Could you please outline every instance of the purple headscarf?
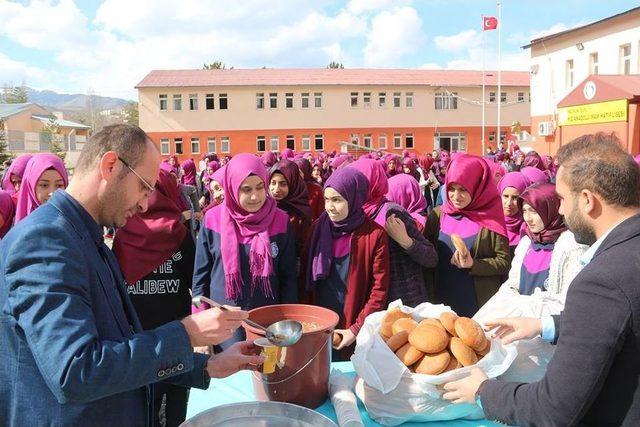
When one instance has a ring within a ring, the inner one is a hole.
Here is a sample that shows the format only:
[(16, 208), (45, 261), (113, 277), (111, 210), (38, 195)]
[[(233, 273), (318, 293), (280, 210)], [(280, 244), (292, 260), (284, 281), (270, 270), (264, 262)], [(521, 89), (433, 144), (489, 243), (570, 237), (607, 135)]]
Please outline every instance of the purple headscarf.
[(14, 194), (16, 192), (14, 186), (11, 182), (11, 175), (15, 175), (22, 179), (25, 169), (29, 161), (33, 156), (29, 154), (19, 156), (14, 159), (4, 175), (2, 182), (2, 189), (6, 191), (10, 194)]
[(277, 173), (282, 174), (287, 182), (289, 190), (289, 192), (285, 198), (276, 202), (279, 208), (290, 214), (294, 211), (311, 221), (311, 210), (307, 188), (296, 163), (289, 160), (283, 159), (271, 168), (270, 177)]
[(294, 151), (288, 148), (286, 148), (286, 149), (282, 151), (282, 159), (291, 160), (295, 157), (295, 155)]
[(0, 239), (2, 239), (7, 233), (13, 224), (14, 217), (15, 213), (15, 207), (12, 199), (10, 194), (6, 191), (0, 190), (0, 215), (3, 220), (3, 224), (0, 228)]
[(276, 157), (275, 153), (271, 152), (272, 151), (268, 151), (264, 153), (263, 153), (261, 157), (262, 162), (267, 169), (272, 167), (277, 161), (277, 157)]
[[(520, 172), (510, 172), (503, 177), (498, 186), (498, 189), (501, 196), (504, 191), (507, 187), (515, 188), (521, 195), (530, 184), (530, 183), (526, 176)], [(521, 209), (514, 215), (505, 216), (505, 220), (507, 228), (507, 232), (510, 246), (516, 246), (519, 242), (521, 237), (521, 233), (524, 221)]]
[(181, 163), (181, 167), (184, 173), (181, 179), (182, 184), (187, 185), (196, 185), (196, 167), (194, 161), (190, 158)]
[(541, 218), (545, 228), (540, 233), (533, 233), (526, 227), (526, 234), (530, 237), (532, 241), (543, 244), (556, 242), (562, 232), (568, 229), (562, 217), (559, 212), (560, 204), (560, 200), (555, 190), (555, 185), (548, 183), (543, 183), (530, 186), (521, 194), (521, 199), (535, 210)]
[(19, 190), (15, 218), (15, 223), (19, 222), (36, 209), (41, 204), (36, 195), (36, 188), (38, 181), (44, 172), (49, 169), (54, 169), (60, 174), (64, 182), (64, 187), (68, 186), (68, 174), (63, 162), (58, 156), (50, 153), (35, 154), (29, 161), (25, 170), (22, 183)]
[(540, 170), (545, 170), (545, 165), (544, 167), (543, 161), (541, 157), (538, 153), (534, 151), (531, 151), (525, 155), (525, 158), (523, 163), (523, 167), (532, 167), (536, 168)]
[(549, 177), (541, 170), (537, 168), (528, 166), (529, 167), (523, 167), (520, 171), (530, 182), (531, 184), (542, 183), (549, 183)]
[(366, 215), (362, 207), (367, 198), (369, 184), (366, 177), (354, 168), (349, 167), (337, 170), (327, 181), (324, 188), (332, 188), (342, 196), (348, 202), (348, 216), (343, 220), (335, 223), (330, 220), (326, 211), (321, 214), (317, 222), (310, 240), (311, 256), (309, 257), (306, 288), (310, 290), (319, 281), (329, 276), (333, 259), (332, 246), (333, 240), (353, 232), (366, 220)]
[(405, 174), (400, 174), (388, 179), (389, 188), (386, 197), (391, 201), (396, 203), (406, 209), (413, 218), (424, 227), (426, 223), (426, 219), (424, 215), (426, 209), (428, 205), (423, 193), (421, 190), (417, 181), (409, 175)]

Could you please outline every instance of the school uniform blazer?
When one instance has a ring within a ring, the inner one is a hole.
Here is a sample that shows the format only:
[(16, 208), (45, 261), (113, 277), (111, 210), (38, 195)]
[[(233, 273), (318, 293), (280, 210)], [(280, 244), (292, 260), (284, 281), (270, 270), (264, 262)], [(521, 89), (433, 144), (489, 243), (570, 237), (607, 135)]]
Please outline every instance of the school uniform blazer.
[(528, 384), (514, 383), (490, 380), (484, 383), (480, 393), (481, 403), (487, 418), (499, 420), (512, 425), (569, 426), (573, 425), (616, 426), (640, 426), (640, 215), (636, 215), (616, 227), (604, 240), (592, 259), (576, 277), (569, 287), (563, 313), (555, 318), (557, 343), (554, 355), (548, 366), (546, 374), (539, 382)]
[(187, 334), (180, 321), (174, 321), (152, 330), (144, 332), (124, 288), (124, 281), (115, 257), (102, 241), (102, 229), (72, 197), (63, 191), (58, 191), (48, 201), (13, 228), (0, 245), (0, 426), (150, 426), (150, 412), (153, 399), (149, 385), (170, 378), (174, 384), (207, 388), (209, 380), (205, 373), (207, 357), (194, 353)]

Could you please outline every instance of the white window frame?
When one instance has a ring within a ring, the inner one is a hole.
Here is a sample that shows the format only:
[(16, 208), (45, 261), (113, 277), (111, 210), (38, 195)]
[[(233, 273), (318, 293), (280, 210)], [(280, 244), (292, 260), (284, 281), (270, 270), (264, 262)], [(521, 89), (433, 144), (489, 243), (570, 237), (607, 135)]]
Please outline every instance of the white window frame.
[(265, 98), (264, 93), (256, 93), (256, 109), (260, 110), (264, 110), (265, 108)]
[[(631, 64), (632, 48), (630, 43), (627, 43), (620, 46), (619, 49), (620, 64), (619, 65), (619, 74), (624, 75), (631, 74)], [(624, 51), (628, 47), (628, 55), (625, 55)], [(628, 70), (626, 69), (628, 65)]]
[[(200, 152), (200, 138), (198, 137), (192, 137), (190, 138), (191, 146), (191, 153), (194, 154), (199, 154)], [(197, 150), (193, 148), (196, 147), (194, 144), (197, 144)]]
[(214, 137), (208, 137), (207, 140), (207, 148), (209, 153), (213, 153), (217, 152), (216, 147), (216, 138)]
[(599, 64), (599, 55), (597, 51), (595, 52), (591, 52), (589, 55), (589, 74), (593, 75), (597, 75), (598, 74)]
[[(314, 150), (317, 151), (324, 151), (324, 135), (322, 134), (315, 134), (314, 137)], [(319, 148), (317, 147), (318, 139), (321, 143), (321, 147)]]
[(405, 95), (405, 107), (408, 108), (413, 108), (414, 106), (414, 93), (412, 92), (406, 92)]
[(357, 108), (358, 106), (358, 104), (359, 92), (351, 92), (350, 95), (350, 107), (353, 108)]
[[(182, 95), (180, 94), (173, 94), (173, 98), (172, 96), (173, 102), (173, 110), (176, 111), (182, 111)], [(178, 108), (175, 107), (178, 106)], [(176, 103), (177, 101), (177, 105)]]
[(294, 94), (292, 93), (285, 93), (285, 108), (288, 109), (293, 109), (294, 107)]
[(571, 88), (573, 87), (574, 79), (574, 60), (572, 59), (568, 59), (565, 63), (565, 84), (566, 88)]
[[(231, 141), (230, 137), (229, 137), (224, 136), (220, 138), (221, 140), (221, 152), (224, 153), (230, 153), (231, 151)], [(226, 145), (226, 151), (225, 148), (225, 143)]]
[(278, 93), (269, 93), (269, 108), (272, 109), (277, 109), (278, 107)]
[(507, 92), (501, 92), (501, 103), (505, 103), (507, 102), (508, 98)]
[[(285, 142), (286, 148), (291, 148), (289, 149), (295, 150), (295, 135), (286, 135)], [(293, 143), (291, 147), (289, 146), (289, 142), (291, 142)]]
[(386, 103), (386, 92), (379, 92), (378, 95), (378, 106), (382, 108), (385, 108), (387, 104)]
[(170, 146), (169, 139), (167, 138), (163, 138), (161, 139), (160, 140), (160, 147), (161, 155), (169, 155), (170, 153)]
[(314, 108), (318, 108), (319, 109), (323, 108), (323, 93), (321, 92), (314, 92)]
[(457, 110), (457, 92), (436, 92), (434, 98), (434, 106), (435, 110)]
[(401, 149), (402, 147), (402, 134), (400, 133), (394, 133), (393, 144), (393, 148), (396, 149)]
[[(208, 110), (214, 110), (215, 108), (215, 94), (211, 93), (209, 93), (205, 95), (205, 109)], [(209, 101), (211, 101), (211, 104), (209, 104)], [(208, 107), (212, 106), (211, 107), (211, 108)]]
[(496, 101), (496, 92), (489, 92), (489, 96), (488, 101), (490, 103), (495, 103)]
[(310, 135), (302, 135), (301, 140), (301, 147), (303, 151), (310, 151)]
[(198, 109), (198, 94), (189, 94), (189, 110), (192, 111), (197, 111)]
[(379, 149), (386, 149), (387, 147), (387, 138), (386, 134), (380, 134), (378, 137), (378, 145)]
[[(266, 137), (262, 135), (258, 136), (256, 136), (256, 151), (260, 153), (266, 151)], [(261, 142), (263, 147), (261, 150), (260, 146)]]
[(367, 108), (371, 108), (371, 92), (363, 92), (363, 107)]
[(400, 108), (401, 106), (401, 92), (393, 92), (393, 108)]
[[(310, 99), (310, 93), (308, 92), (305, 92), (301, 93), (301, 108), (306, 109), (308, 109), (310, 105), (309, 103)], [(305, 105), (306, 102), (306, 107)]]
[[(173, 151), (177, 154), (184, 154), (184, 143), (183, 138), (173, 138), (174, 146), (175, 150)], [(178, 150), (178, 143), (180, 147), (180, 150)]]
[[(415, 138), (413, 133), (407, 133), (404, 135), (405, 147), (408, 149), (414, 149), (415, 147)], [(411, 140), (411, 146), (409, 146), (408, 141), (409, 137)]]
[(370, 134), (365, 134), (363, 137), (363, 146), (368, 148), (372, 148), (372, 135)]
[[(168, 109), (168, 95), (166, 94), (159, 94), (159, 110), (162, 111), (167, 111)], [(163, 107), (164, 105), (164, 109)]]
[[(228, 94), (226, 93), (220, 93), (218, 96), (219, 110), (228, 110), (229, 106), (229, 101)], [(222, 102), (223, 98), (225, 101), (225, 108), (222, 108)]]
[(524, 103), (525, 101), (525, 93), (523, 92), (518, 92), (517, 95), (517, 102), (520, 103)]
[(271, 136), (270, 139), (270, 151), (277, 152), (279, 151), (279, 137), (277, 136)]

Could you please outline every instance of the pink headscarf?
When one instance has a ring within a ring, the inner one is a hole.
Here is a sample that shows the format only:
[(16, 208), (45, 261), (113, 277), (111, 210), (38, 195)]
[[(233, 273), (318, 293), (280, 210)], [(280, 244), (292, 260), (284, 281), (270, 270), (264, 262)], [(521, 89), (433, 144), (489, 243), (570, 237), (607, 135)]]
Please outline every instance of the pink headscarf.
[(224, 189), (225, 195), (221, 211), (221, 248), (223, 265), (225, 273), (226, 295), (228, 299), (235, 300), (242, 296), (243, 282), (240, 266), (239, 241), (241, 237), (251, 239), (250, 246), (250, 274), (253, 278), (251, 286), (252, 293), (257, 286), (261, 288), (265, 296), (272, 297), (270, 277), (273, 272), (269, 230), (274, 219), (277, 207), (274, 199), (267, 195), (264, 204), (259, 211), (252, 213), (246, 211), (240, 206), (238, 197), (240, 186), (245, 179), (252, 174), (258, 176), (263, 182), (265, 186), (265, 192), (268, 185), (268, 173), (261, 160), (251, 154), (243, 153), (233, 157), (227, 164), (222, 185)]
[(184, 173), (181, 178), (182, 184), (187, 185), (196, 185), (196, 167), (194, 161), (190, 158), (183, 162), (181, 166)]
[(348, 166), (350, 167), (354, 167), (364, 175), (369, 182), (369, 197), (363, 206), (363, 210), (371, 219), (380, 206), (388, 201), (386, 195), (389, 189), (388, 180), (383, 166), (378, 161), (370, 159), (361, 159)]
[(492, 159), (482, 158), (484, 159), (491, 170), (492, 174), (492, 176), (496, 182), (498, 182), (503, 178), (506, 173), (506, 171), (503, 165), (499, 163), (494, 162)]
[(49, 169), (54, 169), (60, 174), (64, 182), (64, 187), (68, 186), (68, 178), (67, 171), (61, 159), (56, 155), (49, 153), (35, 154), (29, 161), (26, 167), (18, 195), (18, 200), (16, 209), (15, 220), (16, 224), (40, 206), (40, 202), (37, 197), (36, 192), (36, 187), (39, 179), (44, 172)]
[(11, 182), (11, 175), (16, 175), (22, 179), (27, 165), (29, 161), (33, 156), (29, 154), (25, 154), (17, 157), (13, 161), (5, 173), (2, 182), (2, 189), (6, 191), (10, 194), (16, 193), (14, 185)]
[(286, 149), (282, 151), (282, 159), (292, 160), (295, 156), (295, 155), (294, 151), (288, 148), (286, 148)]
[[(511, 172), (506, 174), (500, 182), (498, 186), (499, 193), (501, 195), (507, 187), (515, 188), (521, 195), (529, 185), (530, 183), (526, 176), (520, 172)], [(517, 214), (508, 216), (505, 216), (505, 219), (510, 246), (516, 246), (520, 240), (521, 236), (521, 233), (524, 221), (521, 209), (519, 209)]]
[(388, 190), (386, 198), (396, 203), (406, 209), (411, 216), (424, 228), (426, 221), (424, 214), (427, 207), (427, 202), (421, 190), (417, 181), (409, 175), (405, 174), (400, 174), (393, 177), (388, 180)]
[(445, 192), (445, 201), (442, 207), (442, 212), (449, 215), (456, 215), (461, 214), (483, 227), (503, 236), (508, 237), (500, 198), (494, 178), (488, 164), (480, 157), (460, 153), (453, 157), (447, 169), (445, 186), (449, 189), (452, 183), (461, 185), (468, 191), (471, 197), (471, 203), (463, 209), (457, 209), (450, 203), (448, 192)]
[(542, 183), (549, 183), (549, 178), (547, 174), (538, 168), (528, 166), (523, 168), (519, 171), (530, 181), (531, 184)]
[(0, 239), (4, 237), (7, 233), (13, 224), (14, 217), (15, 211), (15, 207), (12, 199), (10, 194), (6, 191), (0, 190), (0, 215), (2, 218), (4, 223), (0, 228)]

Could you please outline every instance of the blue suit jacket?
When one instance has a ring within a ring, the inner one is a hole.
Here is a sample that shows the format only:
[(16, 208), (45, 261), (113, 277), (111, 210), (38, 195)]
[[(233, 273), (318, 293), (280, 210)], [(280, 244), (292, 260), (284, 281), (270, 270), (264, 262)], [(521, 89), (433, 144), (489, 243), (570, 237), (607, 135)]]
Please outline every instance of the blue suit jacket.
[(76, 200), (59, 190), (43, 205), (12, 229), (0, 245), (0, 424), (12, 426), (43, 425), (68, 426), (149, 426), (152, 397), (149, 385), (160, 380), (180, 385), (207, 388), (209, 380), (205, 373), (207, 356), (194, 354), (184, 327), (178, 320), (144, 333), (124, 288), (124, 281), (114, 256), (102, 241), (102, 230)]

